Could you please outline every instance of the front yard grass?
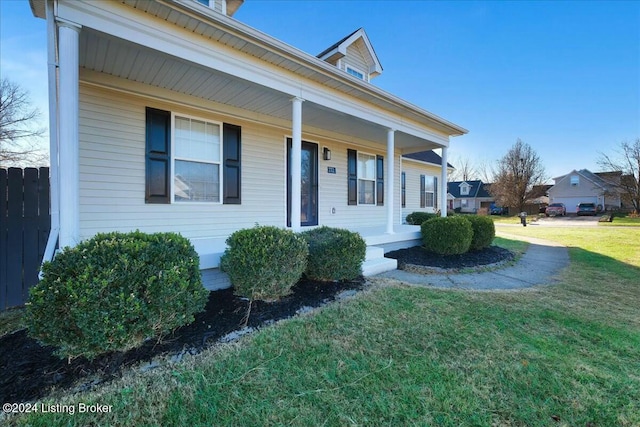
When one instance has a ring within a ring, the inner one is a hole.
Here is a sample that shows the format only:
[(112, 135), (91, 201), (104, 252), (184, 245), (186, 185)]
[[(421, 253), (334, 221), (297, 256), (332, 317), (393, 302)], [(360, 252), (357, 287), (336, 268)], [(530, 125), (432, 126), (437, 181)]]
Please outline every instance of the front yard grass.
[(573, 425), (640, 426), (640, 374), (640, 233), (630, 233), (620, 228), (509, 228), (510, 232), (559, 241), (569, 246), (572, 264), (562, 275), (560, 284), (515, 292), (461, 292), (378, 284), (349, 301), (334, 304), (316, 312), (269, 327), (234, 344), (216, 347), (183, 363), (144, 373), (132, 373), (94, 392), (51, 398), (46, 403), (72, 404), (95, 403), (113, 406), (109, 414), (33, 414), (17, 419), (18, 424), (35, 426), (64, 425), (296, 425), (442, 425), (446, 426), (475, 425), (569, 426)]
[(640, 217), (633, 218), (628, 216), (628, 214), (615, 214), (612, 222), (607, 222), (599, 223), (599, 225), (606, 226), (640, 226)]

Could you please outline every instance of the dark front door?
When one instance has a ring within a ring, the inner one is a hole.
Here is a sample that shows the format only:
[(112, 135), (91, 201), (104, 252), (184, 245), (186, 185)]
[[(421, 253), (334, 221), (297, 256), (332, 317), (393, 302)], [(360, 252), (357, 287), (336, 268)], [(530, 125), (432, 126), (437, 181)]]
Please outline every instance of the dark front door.
[[(302, 141), (301, 158), (301, 226), (307, 226), (318, 225), (318, 145), (310, 142)], [(291, 227), (291, 154), (292, 140), (288, 137), (287, 145), (287, 225)]]

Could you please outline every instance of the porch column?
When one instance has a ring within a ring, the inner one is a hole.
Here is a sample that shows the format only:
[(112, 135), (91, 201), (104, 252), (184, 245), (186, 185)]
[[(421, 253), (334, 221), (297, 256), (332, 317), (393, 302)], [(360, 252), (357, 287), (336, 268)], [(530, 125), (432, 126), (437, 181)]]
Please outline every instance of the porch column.
[(301, 230), (301, 154), (302, 132), (302, 105), (303, 99), (298, 97), (292, 98), (292, 138), (291, 161), (291, 227), (293, 231), (297, 232)]
[(447, 196), (448, 189), (447, 182), (447, 164), (448, 166), (447, 157), (447, 147), (442, 147), (442, 160), (440, 194), (440, 203), (441, 217), (447, 217), (447, 201), (448, 203)]
[(395, 143), (394, 139), (395, 133), (395, 129), (387, 129), (387, 164), (385, 180), (386, 184), (385, 192), (386, 192), (385, 202), (386, 206), (386, 234), (394, 234), (394, 229), (393, 225), (394, 217), (394, 165), (395, 161), (394, 156)]
[(75, 24), (64, 21), (59, 23), (59, 111), (59, 180), (60, 190), (59, 194), (60, 228), (59, 247), (63, 248), (69, 246), (75, 246), (79, 241), (79, 132), (78, 128), (79, 106), (79, 34), (81, 27)]

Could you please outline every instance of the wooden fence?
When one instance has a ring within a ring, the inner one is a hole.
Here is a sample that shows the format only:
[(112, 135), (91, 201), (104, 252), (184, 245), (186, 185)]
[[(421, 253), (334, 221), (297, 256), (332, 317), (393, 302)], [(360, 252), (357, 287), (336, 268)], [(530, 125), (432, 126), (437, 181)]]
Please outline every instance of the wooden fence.
[(42, 258), (44, 253), (50, 229), (50, 203), (49, 168), (18, 168), (0, 169), (0, 311), (12, 307), (22, 305), (26, 302), (30, 288), (38, 282), (38, 275)]

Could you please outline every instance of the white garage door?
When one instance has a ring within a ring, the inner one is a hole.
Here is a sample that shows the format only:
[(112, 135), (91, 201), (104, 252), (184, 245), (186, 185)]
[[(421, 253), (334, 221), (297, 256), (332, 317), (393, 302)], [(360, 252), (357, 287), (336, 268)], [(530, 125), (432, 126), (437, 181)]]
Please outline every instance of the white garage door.
[(566, 208), (567, 213), (576, 213), (577, 209), (577, 205), (581, 203), (593, 203), (597, 205), (597, 197), (582, 196), (584, 197), (554, 197), (553, 200), (550, 200), (550, 203), (564, 203)]

